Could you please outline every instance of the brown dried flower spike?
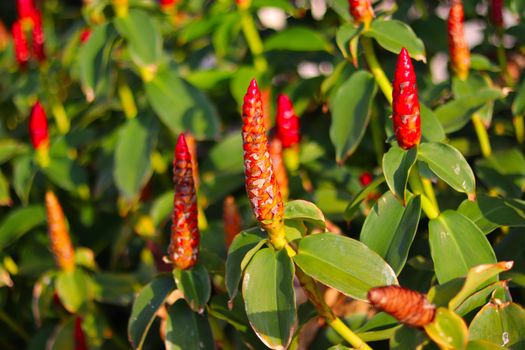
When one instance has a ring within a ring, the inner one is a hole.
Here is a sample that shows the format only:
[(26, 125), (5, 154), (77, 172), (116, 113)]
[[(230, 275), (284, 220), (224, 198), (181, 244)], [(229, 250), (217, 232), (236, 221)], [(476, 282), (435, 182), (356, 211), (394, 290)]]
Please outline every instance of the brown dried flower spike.
[(386, 286), (382, 287), (376, 287), (369, 290), (368, 295), (368, 299), (373, 306), (390, 314), (402, 323), (409, 326), (416, 327), (423, 327), (433, 321), (435, 314), (435, 306), (431, 304), (425, 296), (419, 292), (398, 286)]

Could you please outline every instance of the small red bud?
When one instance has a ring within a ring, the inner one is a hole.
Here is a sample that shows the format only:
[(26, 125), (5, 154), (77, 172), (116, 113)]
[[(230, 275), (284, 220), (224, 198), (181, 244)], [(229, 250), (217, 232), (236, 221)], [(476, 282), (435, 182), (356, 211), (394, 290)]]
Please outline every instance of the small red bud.
[(366, 25), (371, 22), (374, 17), (374, 12), (371, 4), (371, 0), (348, 0), (350, 13), (354, 19), (356, 23), (361, 24), (359, 23), (363, 23)]
[(403, 48), (398, 57), (393, 84), (393, 123), (395, 136), (400, 147), (404, 149), (409, 149), (419, 144), (421, 136), (420, 123), (420, 108), (418, 100), (416, 78), (413, 68), (411, 59), (406, 49)]
[(288, 96), (284, 94), (280, 94), (278, 97), (276, 123), (276, 134), (282, 143), (283, 148), (289, 148), (299, 143), (300, 137), (299, 118), (295, 113), (293, 107), (292, 102)]
[(373, 175), (369, 172), (366, 171), (362, 173), (359, 178), (361, 185), (364, 187), (368, 186), (373, 180)]
[(90, 27), (83, 29), (81, 33), (80, 34), (80, 40), (81, 44), (83, 44), (87, 42), (92, 33)]
[(457, 75), (462, 79), (467, 79), (470, 67), (470, 52), (466, 40), (464, 32), (464, 12), (463, 5), (461, 0), (452, 0), (448, 20), (448, 27), (449, 49), (453, 68)]
[(16, 59), (20, 67), (25, 67), (29, 61), (30, 53), (28, 43), (25, 35), (21, 21), (15, 21), (12, 26), (12, 32), (14, 44), (15, 54)]
[(48, 126), (46, 114), (42, 106), (38, 100), (34, 105), (32, 109), (29, 121), (29, 128), (30, 138), (34, 148), (38, 149), (41, 147), (49, 148), (49, 141)]

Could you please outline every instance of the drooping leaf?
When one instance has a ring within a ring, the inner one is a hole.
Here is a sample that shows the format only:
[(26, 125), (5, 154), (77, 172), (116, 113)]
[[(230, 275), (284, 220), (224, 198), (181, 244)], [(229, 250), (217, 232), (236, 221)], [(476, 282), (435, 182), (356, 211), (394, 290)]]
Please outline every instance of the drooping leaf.
[(290, 51), (331, 51), (331, 46), (325, 38), (317, 32), (307, 27), (296, 26), (276, 33), (267, 38), (264, 43), (264, 47), (265, 51), (279, 50)]
[(467, 326), (461, 317), (460, 317), (453, 312), (445, 308), (441, 307), (437, 309), (434, 321), (430, 325), (425, 326), (425, 330), (428, 336), (442, 348), (447, 349), (454, 349), (461, 350), (466, 349), (469, 336)]
[(366, 199), (368, 195), (378, 188), (377, 187), (381, 185), (385, 180), (384, 176), (379, 176), (367, 186), (360, 191), (354, 198), (344, 211), (344, 218), (346, 221), (350, 221), (362, 202)]
[(417, 158), (417, 148), (412, 148), (408, 150), (404, 150), (397, 146), (393, 146), (384, 154), (382, 164), (384, 176), (391, 192), (404, 204), (406, 201), (406, 188), (410, 171), (412, 167), (415, 163)]
[(289, 219), (302, 220), (310, 222), (322, 227), (326, 227), (325, 218), (321, 210), (314, 204), (310, 202), (303, 200), (294, 200), (286, 203), (285, 204), (284, 218)]
[(198, 264), (191, 269), (185, 270), (174, 269), (173, 274), (178, 288), (183, 294), (191, 309), (197, 312), (202, 313), (206, 304), (210, 297), (211, 293), (211, 283), (206, 269), (202, 266)]
[(75, 313), (79, 311), (86, 311), (87, 304), (90, 297), (90, 282), (87, 275), (80, 269), (78, 268), (71, 271), (60, 271), (57, 276), (55, 283), (56, 291), (61, 302), (68, 311), (72, 313)]

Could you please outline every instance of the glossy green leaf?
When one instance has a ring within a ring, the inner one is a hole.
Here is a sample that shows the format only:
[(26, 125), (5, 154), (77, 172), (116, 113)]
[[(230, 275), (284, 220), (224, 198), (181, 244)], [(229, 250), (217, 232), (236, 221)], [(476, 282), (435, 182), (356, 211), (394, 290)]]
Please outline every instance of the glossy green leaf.
[[(258, 71), (254, 68), (250, 66), (251, 67), (242, 66), (237, 69), (230, 82), (230, 89), (231, 93), (237, 102), (240, 112), (240, 107), (243, 103), (244, 96), (250, 83), (252, 79), (256, 79), (260, 85), (261, 82), (262, 73)], [(264, 89), (262, 85), (260, 88)], [(262, 111), (266, 113), (268, 111)]]
[(398, 275), (406, 262), (410, 248), (415, 236), (417, 229), (421, 211), (421, 200), (419, 196), (410, 199), (405, 207), (397, 200), (391, 192), (387, 192), (376, 203), (366, 218), (361, 231), (360, 240), (384, 259)]
[(466, 200), (458, 207), (458, 211), (470, 219), (486, 234), (491, 232), (500, 226), (521, 227), (525, 227), (525, 202), (521, 200), (517, 199), (495, 197), (491, 197), (484, 195), (478, 195), (476, 201), (472, 201)]
[(325, 218), (321, 210), (314, 204), (310, 202), (303, 200), (293, 200), (285, 203), (284, 214), (284, 218), (286, 219), (303, 220), (317, 225), (322, 227), (326, 227)]
[(69, 271), (60, 271), (56, 277), (55, 286), (58, 296), (62, 304), (69, 312), (74, 313), (81, 311), (85, 312), (88, 301), (91, 297), (90, 282), (87, 275), (79, 268)]
[(396, 350), (419, 349), (427, 340), (425, 333), (418, 329), (406, 326), (403, 326), (397, 329), (393, 337), (389, 340), (390, 350)]
[(421, 128), (422, 140), (425, 142), (439, 142), (445, 140), (446, 136), (444, 129), (436, 114), (428, 107), (424, 104), (420, 102), (420, 110)]
[(183, 81), (173, 69), (166, 68), (158, 71), (153, 80), (146, 82), (145, 85), (146, 96), (154, 111), (175, 136), (182, 132), (191, 132), (197, 139), (212, 138), (217, 136), (219, 129), (219, 120), (217, 110), (206, 95), (199, 90)]
[(496, 72), (500, 71), (500, 68), (496, 65), (491, 62), (488, 58), (480, 54), (472, 53), (471, 53), (470, 57), (471, 65), (471, 69), (481, 71), (487, 71)]
[(501, 346), (497, 344), (482, 340), (476, 340), (474, 341), (469, 341), (467, 345), (467, 350), (507, 350), (508, 348)]
[(13, 166), (12, 185), (17, 195), (24, 204), (27, 205), (29, 199), (29, 195), (31, 188), (32, 183), (34, 178), (37, 171), (36, 167), (33, 162), (31, 156), (27, 155), (15, 158), (13, 162)]
[(419, 159), (425, 162), (434, 173), (458, 192), (463, 192), (471, 195), (475, 193), (475, 179), (474, 174), (468, 163), (460, 152), (451, 146), (443, 143), (422, 143), (419, 147)]
[(492, 264), (496, 263), (496, 258), (491, 246), (484, 234), (473, 222), (461, 214), (455, 211), (448, 210), (441, 213), (438, 218), (430, 220), (429, 225), (429, 238), (431, 253), (435, 268), (436, 275), (439, 283), (443, 283), (457, 277), (461, 277), (467, 274), (470, 268), (483, 264)]
[(406, 202), (406, 188), (410, 171), (412, 167), (415, 163), (417, 158), (417, 148), (412, 148), (408, 150), (404, 150), (399, 147), (394, 145), (384, 154), (382, 162), (383, 173), (389, 188), (392, 193), (404, 203)]
[(460, 317), (453, 312), (445, 308), (438, 308), (433, 322), (425, 327), (425, 330), (428, 336), (443, 349), (454, 349), (459, 350), (466, 349), (468, 338), (469, 336), (467, 326), (461, 317)]
[(477, 160), (475, 164), (476, 174), (487, 187), (497, 191), (498, 193), (507, 197), (520, 198), (525, 186), (525, 158), (522, 152), (515, 148), (492, 152), (491, 156), (487, 158), (481, 158)]
[(226, 262), (226, 271), (225, 273), (226, 287), (231, 300), (237, 294), (239, 282), (240, 283), (243, 271), (241, 268), (241, 263), (248, 252), (262, 241), (263, 241), (263, 237), (258, 233), (259, 229), (255, 228), (252, 232), (248, 231), (244, 231), (237, 234), (229, 248), (228, 255)]
[(264, 248), (257, 252), (246, 269), (242, 290), (247, 315), (253, 329), (264, 344), (272, 349), (285, 349), (291, 341), (295, 324), (297, 319), (294, 288), (293, 284), (294, 274), (294, 265), (284, 249), (277, 252), (270, 248)]
[(151, 154), (154, 149), (157, 139), (157, 131), (158, 125), (155, 119), (149, 114), (139, 114), (134, 118), (127, 121), (119, 132), (118, 140), (115, 151), (115, 157), (113, 175), (116, 186), (125, 197), (130, 200), (138, 196), (141, 190), (149, 179), (152, 173), (151, 160)]
[(184, 300), (180, 299), (168, 308), (168, 317), (166, 327), (166, 333), (165, 346), (167, 350), (175, 350), (196, 349), (211, 350), (215, 349), (213, 336), (208, 319), (206, 314), (198, 314), (191, 309)]
[(147, 12), (141, 9), (131, 9), (126, 17), (117, 17), (114, 22), (115, 25), (120, 34), (127, 40), (130, 55), (134, 63), (141, 67), (146, 68), (157, 65), (162, 57), (162, 38), (159, 26), (154, 16), (152, 16)]
[(490, 264), (477, 266), (469, 270), (464, 284), (461, 290), (449, 303), (449, 309), (454, 310), (471, 295), (487, 285), (491, 282), (494, 282), (494, 278), (502, 272), (507, 271), (513, 267), (513, 261), (504, 261), (496, 264)]
[(206, 161), (203, 166), (204, 169), (212, 169), (217, 172), (234, 173), (243, 173), (244, 167), (244, 161), (242, 152), (238, 152), (238, 150), (242, 149), (242, 134), (241, 130), (237, 129), (228, 134), (217, 143), (210, 149)]
[(343, 25), (337, 30), (336, 37), (336, 42), (340, 50), (345, 58), (349, 58), (353, 61), (357, 59), (356, 54), (357, 45), (359, 36), (363, 30), (363, 26), (356, 27), (353, 23), (348, 23)]
[(365, 35), (374, 38), (380, 46), (389, 51), (398, 54), (402, 48), (406, 48), (411, 58), (416, 60), (425, 62), (426, 58), (425, 49), (423, 41), (417, 37), (413, 30), (406, 24), (397, 20), (383, 20), (385, 19), (373, 21), (369, 30), (363, 33)]
[(512, 103), (512, 111), (513, 115), (521, 115), (525, 114), (525, 79), (521, 84), (515, 97)]
[(345, 210), (344, 214), (344, 218), (346, 221), (350, 221), (355, 213), (359, 208), (360, 204), (367, 198), (369, 194), (376, 190), (378, 186), (380, 186), (385, 180), (384, 176), (379, 176), (367, 186), (360, 191), (354, 198)]
[(514, 350), (525, 349), (525, 315), (525, 311), (522, 307), (515, 303), (503, 303), (491, 302), (482, 308), (474, 318), (469, 326), (470, 336), (470, 340), (483, 340), (502, 345)]
[(482, 307), (490, 301), (490, 300), (495, 294), (503, 292), (503, 293), (507, 293), (508, 289), (508, 281), (497, 281), (485, 287), (474, 293), (464, 300), (454, 311), (456, 313), (461, 316), (468, 318), (474, 316), (474, 312), (476, 312)]
[(25, 234), (35, 227), (46, 222), (46, 213), (44, 207), (39, 205), (32, 205), (34, 206), (23, 207), (10, 211), (3, 219), (0, 224), (0, 248), (3, 248), (7, 245)]
[(330, 128), (330, 138), (336, 150), (336, 159), (338, 163), (343, 163), (355, 150), (359, 144), (364, 134), (370, 118), (371, 104), (377, 91), (377, 86), (371, 74), (363, 70), (355, 73), (343, 84), (339, 88), (331, 104), (332, 116), (332, 122)]
[(133, 304), (128, 324), (128, 337), (134, 349), (142, 349), (143, 344), (149, 329), (155, 318), (157, 312), (171, 293), (175, 288), (174, 280), (171, 274), (164, 274), (157, 277), (140, 291)]
[(354, 298), (365, 300), (368, 291), (371, 287), (397, 284), (395, 272), (379, 255), (360, 242), (344, 236), (327, 233), (323, 233), (304, 237), (299, 243), (298, 252), (294, 259), (295, 263), (307, 274), (320, 282), (338, 290), (343, 293)]
[(51, 158), (51, 161), (48, 167), (42, 169), (43, 171), (53, 183), (65, 190), (80, 194), (83, 192), (88, 191), (87, 182), (87, 174), (85, 169), (72, 159), (65, 157), (58, 158)]
[(307, 27), (295, 26), (276, 33), (267, 38), (264, 43), (264, 47), (265, 51), (279, 50), (290, 51), (329, 51), (332, 47), (325, 38), (317, 32)]
[(173, 274), (178, 289), (183, 293), (184, 297), (192, 309), (197, 312), (202, 313), (206, 304), (210, 298), (211, 292), (211, 285), (210, 278), (205, 268), (198, 264), (190, 269), (184, 270), (174, 269)]

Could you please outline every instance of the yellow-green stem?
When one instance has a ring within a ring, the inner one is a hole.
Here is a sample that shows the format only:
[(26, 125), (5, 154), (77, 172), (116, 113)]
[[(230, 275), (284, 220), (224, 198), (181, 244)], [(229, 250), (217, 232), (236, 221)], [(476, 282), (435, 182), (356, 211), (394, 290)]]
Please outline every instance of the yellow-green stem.
[(525, 123), (523, 115), (519, 115), (514, 117), (513, 120), (514, 129), (515, 129), (516, 140), (521, 144), (524, 142), (525, 138)]
[(480, 117), (476, 112), (471, 118), (477, 135), (481, 150), (483, 157), (487, 158), (491, 156), (492, 150), (487, 130)]
[(351, 344), (354, 349), (367, 350), (372, 350), (372, 348), (347, 327), (346, 324), (336, 317), (333, 321), (327, 323), (349, 343)]
[(513, 84), (512, 79), (509, 74), (505, 49), (503, 42), (503, 36), (504, 32), (503, 28), (498, 28), (499, 46), (498, 44), (497, 51), (497, 57), (500, 67), (502, 76), (505, 82), (508, 86), (512, 86)]
[(54, 118), (58, 129), (61, 134), (65, 134), (69, 132), (70, 128), (70, 122), (68, 118), (65, 110), (64, 107), (61, 102), (57, 101), (55, 101), (51, 106)]
[(438, 207), (439, 209), (437, 199), (435, 194), (432, 182), (430, 179), (424, 178), (422, 176), (421, 180), (423, 187), (424, 193), (437, 209)]
[(391, 105), (393, 100), (392, 93), (392, 87), (389, 80), (383, 70), (377, 59), (374, 49), (372, 40), (368, 37), (362, 36), (362, 43), (366, 61), (368, 65), (370, 70), (383, 93), (385, 97)]
[[(417, 164), (415, 164), (410, 173), (409, 178), (409, 183), (414, 194), (421, 196), (421, 206), (423, 210), (429, 219), (433, 219), (439, 216), (440, 212), (438, 207), (437, 202), (435, 203), (430, 199), (425, 192), (425, 188), (423, 182), (421, 178)], [(432, 194), (431, 196), (436, 197)], [(433, 188), (432, 191), (433, 194)]]
[(253, 18), (250, 12), (246, 9), (240, 8), (239, 10), (241, 17), (241, 21), (242, 29), (248, 45), (251, 52), (254, 57), (254, 62), (255, 68), (259, 71), (264, 72), (268, 67), (268, 63), (266, 59), (263, 54), (263, 44)]

